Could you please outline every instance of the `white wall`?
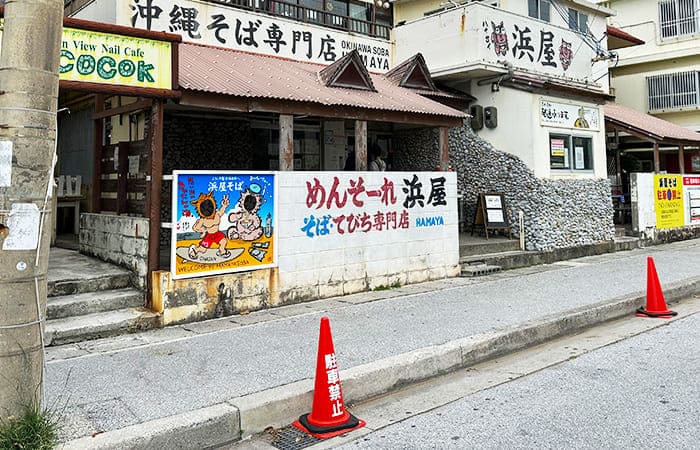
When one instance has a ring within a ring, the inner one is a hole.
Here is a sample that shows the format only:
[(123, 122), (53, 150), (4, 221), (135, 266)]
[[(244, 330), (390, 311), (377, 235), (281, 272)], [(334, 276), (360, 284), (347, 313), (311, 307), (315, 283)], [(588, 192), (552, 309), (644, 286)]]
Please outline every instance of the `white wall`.
[[(457, 275), (459, 258), (456, 173), (451, 172), (278, 172), (278, 238), (279, 286), (283, 290), (308, 287), (324, 297), (355, 292), (383, 285), (387, 286), (397, 282), (404, 284)], [(408, 227), (404, 229), (377, 230), (373, 228), (366, 233), (359, 229), (350, 234), (344, 222), (345, 234), (340, 234), (334, 224), (327, 235), (315, 235), (310, 238), (302, 228), (312, 215), (316, 221), (325, 216), (338, 217), (366, 213), (373, 224), (377, 213), (397, 212), (397, 219), (404, 210), (408, 215)], [(385, 179), (394, 186), (395, 203), (387, 205), (363, 193), (357, 197), (365, 203), (360, 207), (354, 206), (350, 195), (344, 207), (327, 206), (328, 196), (336, 178), (341, 197), (361, 176), (365, 190), (376, 190), (385, 183)], [(403, 207), (407, 195), (405, 180), (411, 180), (415, 174), (422, 184), (422, 192), (427, 201), (431, 190), (431, 178), (445, 177), (446, 206)], [(308, 207), (309, 193), (308, 186), (316, 186), (316, 178), (326, 193), (326, 202), (319, 208), (319, 202), (312, 202)], [(418, 226), (415, 221), (432, 217), (441, 217), (445, 225)]]
[(116, 24), (116, 18), (117, 4), (121, 0), (94, 0), (71, 16), (80, 19), (106, 23), (111, 24)]
[[(605, 136), (602, 130), (604, 121), (602, 108), (594, 103), (579, 101), (573, 102), (567, 99), (538, 95), (523, 91), (501, 87), (499, 92), (491, 92), (491, 85), (479, 86), (473, 81), (471, 93), (477, 98), (476, 104), (484, 106), (496, 106), (498, 110), (498, 126), (494, 129), (484, 128), (476, 132), (481, 138), (491, 143), (495, 148), (519, 156), (534, 172), (535, 176), (542, 178), (607, 178), (605, 150)], [(549, 147), (549, 133), (560, 133), (593, 138), (594, 171), (580, 171), (573, 172), (555, 171), (550, 170)], [(541, 104), (541, 100), (584, 106), (588, 108), (599, 109), (599, 131), (542, 126), (539, 121)]]

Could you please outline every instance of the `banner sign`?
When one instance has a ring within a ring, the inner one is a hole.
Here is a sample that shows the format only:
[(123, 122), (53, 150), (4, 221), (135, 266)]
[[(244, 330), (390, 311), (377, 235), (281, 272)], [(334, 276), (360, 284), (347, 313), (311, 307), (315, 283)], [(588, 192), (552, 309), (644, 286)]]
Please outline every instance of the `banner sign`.
[[(302, 8), (296, 4), (280, 2), (275, 4), (276, 13), (298, 19), (293, 20), (250, 12), (215, 3), (190, 0), (180, 0), (175, 4), (168, 0), (132, 0), (128, 2), (119, 2), (117, 24), (158, 31), (180, 34), (185, 41), (286, 58), (328, 65), (356, 48), (369, 71), (384, 73), (388, 71), (391, 60), (391, 45), (389, 41), (313, 25), (314, 21), (322, 25), (326, 19), (331, 27), (338, 20), (337, 26), (342, 26), (347, 19), (339, 16), (326, 16), (317, 11)], [(363, 22), (357, 22), (359, 27), (370, 27)]]
[(59, 79), (66, 80), (149, 88), (172, 89), (172, 70), (171, 43), (147, 39), (69, 28), (64, 28), (61, 46)]
[(171, 271), (175, 279), (228, 273), (272, 267), (277, 264), (276, 251), (276, 176), (270, 172), (243, 173), (236, 172), (173, 171)]
[(448, 179), (445, 173), (418, 172), (383, 172), (361, 175), (329, 174), (315, 174), (306, 181), (305, 198), (306, 213), (299, 223), (299, 229), (310, 239), (340, 239), (363, 235), (369, 240), (369, 234), (408, 232), (412, 236), (421, 231), (429, 232), (444, 228), (455, 221), (450, 219), (451, 210), (456, 210), (456, 204), (448, 205), (456, 200), (454, 178)]
[(656, 214), (656, 228), (660, 229), (667, 228), (681, 227), (684, 226), (683, 183), (682, 185), (682, 175), (672, 175), (654, 174), (654, 206)]
[(546, 126), (571, 129), (585, 129), (594, 131), (598, 131), (600, 123), (599, 114), (599, 109), (588, 107), (582, 105), (568, 104), (541, 100), (540, 117), (540, 122), (541, 126)]
[(686, 196), (686, 206), (685, 210), (686, 212), (685, 221), (686, 225), (696, 225), (700, 224), (700, 176), (683, 176), (683, 190)]

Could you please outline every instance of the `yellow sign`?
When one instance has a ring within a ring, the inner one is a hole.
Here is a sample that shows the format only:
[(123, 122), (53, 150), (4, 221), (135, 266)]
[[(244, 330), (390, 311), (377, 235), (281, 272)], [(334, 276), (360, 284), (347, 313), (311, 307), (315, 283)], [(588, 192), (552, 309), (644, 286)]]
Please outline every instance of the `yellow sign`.
[(684, 226), (684, 212), (682, 190), (682, 177), (679, 175), (654, 175), (654, 203), (656, 215), (656, 229), (679, 227)]
[(172, 89), (171, 43), (154, 40), (97, 32), (68, 28), (63, 28), (59, 77), (63, 80), (78, 81), (149, 88)]

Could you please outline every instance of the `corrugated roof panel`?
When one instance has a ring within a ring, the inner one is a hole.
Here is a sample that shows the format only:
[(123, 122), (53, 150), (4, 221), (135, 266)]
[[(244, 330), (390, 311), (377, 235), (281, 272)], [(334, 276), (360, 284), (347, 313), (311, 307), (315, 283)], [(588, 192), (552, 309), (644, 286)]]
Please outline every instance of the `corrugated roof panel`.
[(377, 92), (325, 86), (321, 81), (318, 74), (325, 66), (280, 58), (194, 44), (180, 44), (179, 49), (179, 84), (182, 89), (215, 93), (235, 96), (309, 102), (330, 105), (357, 107), (380, 110), (428, 114), (460, 118), (467, 117), (464, 113), (426, 98), (408, 89), (396, 86), (382, 75), (370, 74)]
[(700, 133), (695, 132), (686, 128), (648, 114), (643, 113), (616, 103), (609, 102), (604, 105), (604, 109), (606, 117), (659, 137), (663, 140), (700, 142)]

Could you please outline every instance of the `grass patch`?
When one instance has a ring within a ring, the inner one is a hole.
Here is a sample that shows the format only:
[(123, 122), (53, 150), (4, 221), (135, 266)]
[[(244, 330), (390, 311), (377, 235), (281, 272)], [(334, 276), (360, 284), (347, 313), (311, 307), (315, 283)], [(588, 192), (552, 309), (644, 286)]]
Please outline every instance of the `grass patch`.
[(55, 448), (58, 443), (58, 437), (59, 423), (57, 417), (53, 414), (49, 412), (41, 412), (37, 407), (27, 407), (22, 417), (12, 417), (5, 419), (0, 418), (0, 450), (50, 450)]
[(389, 285), (379, 285), (374, 288), (373, 287), (373, 291), (383, 291), (387, 290), (401, 287), (401, 284), (399, 280), (395, 281)]

